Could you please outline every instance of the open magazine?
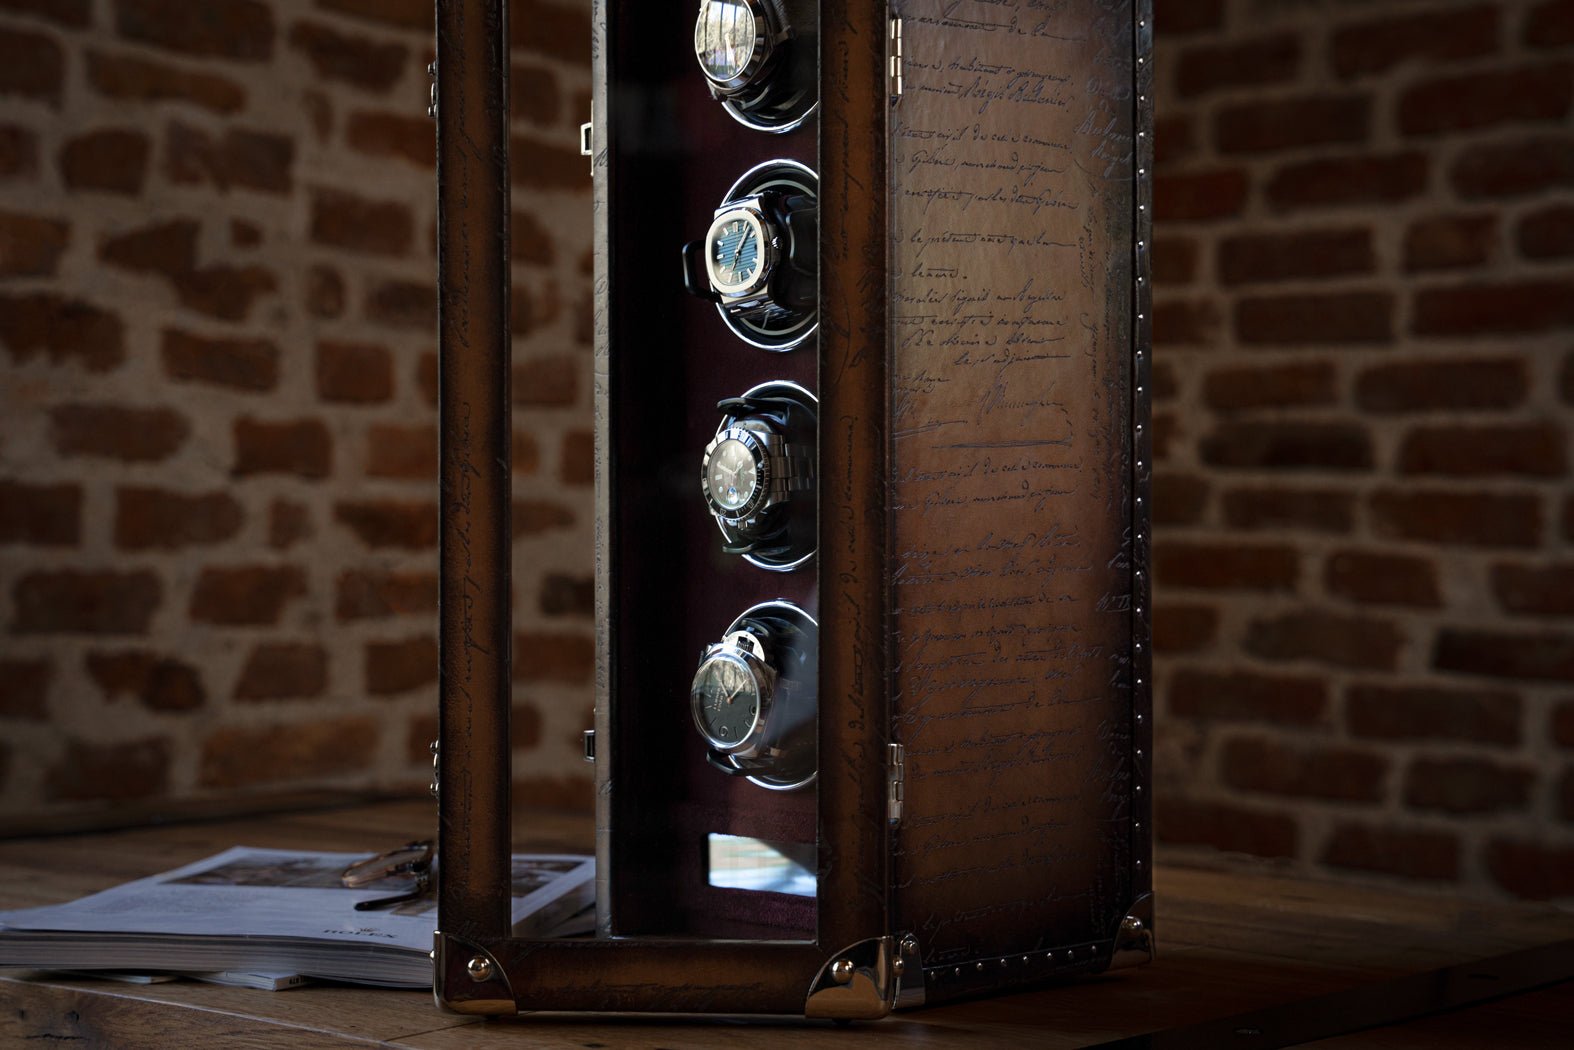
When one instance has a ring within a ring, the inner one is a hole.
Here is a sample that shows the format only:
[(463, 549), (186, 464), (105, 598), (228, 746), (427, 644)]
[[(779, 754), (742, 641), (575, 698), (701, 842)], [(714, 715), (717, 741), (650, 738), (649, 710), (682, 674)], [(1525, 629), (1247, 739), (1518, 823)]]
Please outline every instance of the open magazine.
[[(356, 911), (356, 902), (386, 899), (400, 889), (396, 879), (350, 890), (340, 883), (341, 872), (366, 854), (284, 851), (237, 847), (195, 863), (64, 904), (0, 913), (0, 966), (102, 973), (121, 977), (172, 973), (258, 988), (288, 988), (315, 978), (391, 987), (429, 988), (432, 983), (431, 952), (437, 923), (435, 896), (418, 897), (380, 910)], [(594, 859), (579, 855), (514, 855), (512, 875), (512, 915), (516, 937), (545, 938), (586, 933), (594, 926)]]

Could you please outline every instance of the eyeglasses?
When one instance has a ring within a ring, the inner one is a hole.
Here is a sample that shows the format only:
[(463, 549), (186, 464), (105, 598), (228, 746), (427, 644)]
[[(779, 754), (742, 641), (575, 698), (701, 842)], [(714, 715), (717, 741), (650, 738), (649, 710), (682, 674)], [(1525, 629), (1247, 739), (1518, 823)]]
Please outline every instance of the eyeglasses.
[(341, 883), (345, 888), (358, 889), (387, 878), (413, 877), (415, 881), (411, 889), (401, 894), (356, 903), (355, 910), (361, 911), (382, 909), (424, 897), (431, 887), (434, 856), (434, 849), (432, 840), (416, 840), (397, 848), (351, 864), (341, 874)]

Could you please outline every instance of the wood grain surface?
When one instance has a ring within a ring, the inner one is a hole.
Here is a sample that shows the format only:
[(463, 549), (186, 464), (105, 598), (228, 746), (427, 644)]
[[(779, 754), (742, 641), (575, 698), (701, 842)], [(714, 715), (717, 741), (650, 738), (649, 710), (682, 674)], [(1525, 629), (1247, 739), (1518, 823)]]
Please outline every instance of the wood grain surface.
[[(844, 1042), (862, 1047), (1069, 1048), (1324, 994), (1375, 980), (1574, 936), (1574, 917), (1550, 907), (1485, 905), (1405, 892), (1169, 867), (1161, 863), (1156, 875), (1160, 955), (1153, 966), (1026, 993), (936, 1007), (845, 1030), (820, 1023), (714, 1019), (586, 1017), (538, 1014), (484, 1022), (438, 1012), (429, 994), (324, 985), (274, 993), (188, 983), (136, 986), (83, 978), (24, 977), (17, 971), (0, 971), (0, 1046), (74, 1045), (132, 1050), (181, 1047), (622, 1048), (818, 1047)], [(98, 833), (0, 842), (0, 909), (55, 903), (202, 858), (232, 845), (372, 851), (433, 831), (437, 814), (427, 800)], [(1337, 1050), (1356, 1048), (1542, 1047), (1559, 1045), (1574, 998), (1574, 986), (1568, 984), (1458, 1013), (1315, 1044)], [(588, 817), (526, 811), (517, 819), (516, 849), (589, 851), (595, 834)]]

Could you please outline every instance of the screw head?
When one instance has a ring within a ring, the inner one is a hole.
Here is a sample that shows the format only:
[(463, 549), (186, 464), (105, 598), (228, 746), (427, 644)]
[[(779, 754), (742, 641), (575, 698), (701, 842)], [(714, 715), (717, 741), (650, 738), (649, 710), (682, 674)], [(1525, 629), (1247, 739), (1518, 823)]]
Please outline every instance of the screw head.
[(831, 976), (838, 984), (848, 984), (854, 976), (855, 968), (851, 960), (843, 958), (835, 961), (831, 967)]
[(469, 960), (466, 969), (471, 979), (478, 983), (490, 980), (495, 972), (492, 961), (480, 955)]
[(915, 937), (910, 934), (905, 936), (900, 943), (900, 950), (903, 955), (916, 955), (919, 947)]

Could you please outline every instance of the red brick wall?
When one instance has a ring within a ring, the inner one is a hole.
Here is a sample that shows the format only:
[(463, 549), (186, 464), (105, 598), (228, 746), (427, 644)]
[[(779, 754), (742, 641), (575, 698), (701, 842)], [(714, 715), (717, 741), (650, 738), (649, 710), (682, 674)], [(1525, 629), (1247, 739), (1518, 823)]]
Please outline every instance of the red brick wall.
[(1569, 482), (1569, 425), (1574, 397), (1574, 2), (1567, 0), (1320, 2), (1192, 0), (1160, 5), (1155, 258), (1156, 640), (1160, 735), (1158, 835), (1175, 856), (1224, 850), (1345, 877), (1394, 877), (1488, 894), (1574, 898), (1574, 503)]
[[(425, 114), (433, 18), (429, 0), (0, 0), (0, 822), (105, 803), (315, 787), (384, 787), (425, 783), (435, 725), (435, 462), (434, 129)], [(588, 115), (588, 0), (517, 0), (515, 61), (516, 587), (522, 674), (516, 689), (515, 746), (531, 796), (583, 804), (589, 792), (575, 749), (590, 706), (589, 179), (574, 130)]]

